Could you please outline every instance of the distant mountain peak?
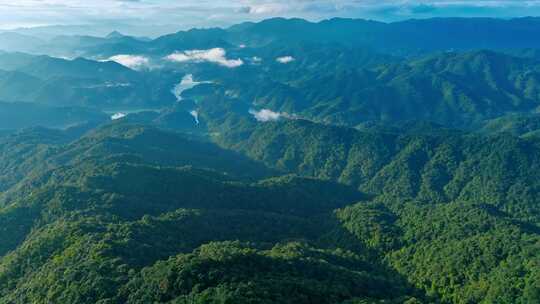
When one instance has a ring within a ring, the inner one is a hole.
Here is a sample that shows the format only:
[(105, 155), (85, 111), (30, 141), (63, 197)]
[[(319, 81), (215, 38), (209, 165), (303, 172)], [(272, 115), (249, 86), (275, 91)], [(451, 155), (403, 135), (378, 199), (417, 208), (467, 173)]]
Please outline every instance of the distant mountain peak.
[(106, 38), (108, 39), (121, 38), (126, 36), (124, 35), (118, 31), (116, 31), (116, 30), (112, 32), (107, 35)]

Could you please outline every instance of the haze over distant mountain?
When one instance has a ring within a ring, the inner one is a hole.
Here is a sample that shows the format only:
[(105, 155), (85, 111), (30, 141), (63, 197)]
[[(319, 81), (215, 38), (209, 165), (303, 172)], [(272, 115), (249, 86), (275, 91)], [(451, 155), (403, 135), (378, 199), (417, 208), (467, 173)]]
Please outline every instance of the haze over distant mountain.
[[(540, 19), (442, 18), (385, 22), (338, 18), (313, 23), (302, 19), (275, 18), (231, 26), (181, 31), (150, 39), (126, 35), (123, 28), (93, 36), (79, 32), (31, 36), (43, 29), (0, 34), (0, 118), (0, 303), (101, 303), (322, 303), (326, 304), (471, 303), (540, 303), (540, 60)], [(122, 8), (147, 5), (144, 0), (117, 4)], [(291, 1), (288, 7), (298, 9), (308, 3)], [(261, 7), (252, 2), (247, 11)]]
[(486, 1), (455, 1), (439, 0), (405, 1), (398, 0), (362, 1), (340, 0), (312, 0), (308, 1), (298, 0), (287, 1), (283, 0), (215, 1), (202, 1), (186, 0), (182, 1), (146, 0), (129, 1), (113, 0), (82, 1), (78, 0), (60, 1), (43, 1), (25, 0), (11, 3), (4, 3), (0, 9), (0, 28), (5, 29), (23, 28), (24, 34), (35, 34), (43, 36), (62, 34), (68, 32), (78, 35), (104, 36), (114, 30), (137, 36), (159, 36), (179, 29), (219, 27), (225, 27), (245, 21), (258, 21), (275, 17), (294, 17), (317, 21), (336, 17), (386, 21), (386, 22), (439, 17), (478, 17), (507, 19), (528, 16), (540, 16), (540, 5), (535, 1), (518, 1), (508, 0)]
[[(3, 74), (4, 100), (17, 100), (62, 105), (82, 105), (96, 107), (160, 107), (173, 104), (176, 99), (170, 91), (186, 73), (193, 73), (217, 83), (224, 83), (244, 104), (324, 122), (353, 126), (370, 121), (428, 120), (452, 126), (465, 127), (511, 112), (533, 113), (538, 108), (538, 60), (516, 50), (535, 49), (535, 41), (526, 37), (537, 29), (537, 18), (524, 18), (509, 20), (485, 19), (435, 19), (385, 23), (348, 19), (334, 19), (317, 23), (296, 19), (272, 19), (257, 23), (246, 23), (226, 29), (191, 30), (168, 35), (149, 41), (114, 33), (106, 38), (63, 36), (52, 39), (56, 49), (92, 57), (95, 61), (83, 59), (65, 60), (8, 53), (0, 56), (0, 68), (10, 72)], [(497, 28), (497, 35), (488, 35), (491, 28)], [(33, 90), (17, 90), (22, 86), (27, 86)], [(452, 27), (452, 35), (443, 34)], [(114, 61), (120, 64), (95, 62)], [(477, 48), (491, 48), (488, 52)], [(425, 37), (431, 37), (427, 45)]]
[[(127, 36), (104, 37), (111, 32), (101, 34), (102, 38), (93, 38), (87, 35), (76, 36), (80, 43), (68, 37), (56, 38), (66, 35), (58, 33), (44, 41), (24, 34), (10, 33), (2, 33), (3, 44), (8, 51), (22, 51), (38, 53), (71, 53), (82, 52), (88, 55), (99, 55), (99, 48), (120, 49), (125, 51), (150, 53), (154, 52), (193, 48), (204, 46), (204, 42), (213, 44), (213, 47), (226, 46), (217, 40), (237, 45), (260, 46), (276, 41), (299, 43), (300, 42), (335, 43), (356, 47), (368, 47), (386, 53), (401, 55), (421, 54), (438, 50), (440, 51), (470, 49), (497, 49), (502, 50), (522, 48), (538, 48), (538, 43), (532, 37), (538, 35), (539, 19), (530, 17), (506, 20), (486, 18), (442, 18), (410, 20), (388, 23), (358, 19), (336, 18), (315, 23), (300, 19), (275, 18), (255, 23), (248, 22), (221, 29), (212, 28), (184, 31), (171, 35), (166, 35), (141, 44), (139, 39), (133, 39)], [(165, 43), (170, 43), (169, 48)]]

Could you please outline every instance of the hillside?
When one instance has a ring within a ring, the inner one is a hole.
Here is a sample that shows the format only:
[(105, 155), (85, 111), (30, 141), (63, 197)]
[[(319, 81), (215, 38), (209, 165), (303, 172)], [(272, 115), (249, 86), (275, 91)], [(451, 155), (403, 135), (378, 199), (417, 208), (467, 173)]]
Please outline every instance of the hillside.
[[(251, 107), (264, 108), (326, 123), (353, 126), (368, 122), (381, 122), (389, 124), (411, 120), (423, 120), (459, 128), (475, 128), (484, 121), (515, 112), (532, 113), (536, 111), (539, 105), (539, 66), (536, 61), (506, 55), (489, 51), (479, 51), (464, 53), (446, 53), (433, 55), (399, 64), (384, 64), (370, 68), (347, 68), (337, 64), (332, 64), (332, 68), (313, 68), (313, 60), (310, 70), (303, 70), (300, 63), (292, 63), (290, 69), (297, 71), (281, 78), (275, 69), (254, 79), (259, 85), (248, 85), (253, 79), (242, 81), (237, 77), (220, 79), (224, 84), (225, 89), (236, 93), (237, 100)], [(209, 97), (203, 95), (200, 99)]]
[(34, 56), (18, 53), (0, 53), (0, 99), (14, 103), (20, 101), (55, 106), (85, 107), (102, 109), (143, 107), (148, 108), (157, 108), (172, 104), (176, 100), (171, 91), (181, 78), (181, 72), (173, 75), (156, 73), (145, 71), (138, 72), (112, 61), (103, 62), (81, 58), (69, 60), (45, 56)]
[(14, 103), (0, 102), (0, 129), (18, 129), (39, 126), (53, 128), (67, 128), (86, 123), (95, 123), (108, 121), (109, 117), (100, 111), (77, 107), (50, 107), (28, 103)]
[[(197, 93), (192, 99), (195, 103), (225, 93), (226, 97), (250, 110), (268, 109), (274, 112), (330, 124), (355, 127), (372, 122), (390, 124), (413, 120), (429, 121), (454, 128), (471, 129), (479, 128), (485, 121), (511, 114), (535, 114), (540, 106), (540, 65), (536, 58), (514, 56), (489, 50), (435, 53), (409, 59), (386, 55), (369, 48), (346, 47), (340, 44), (305, 42), (287, 43), (275, 41), (261, 47), (243, 48), (228, 45), (226, 49), (209, 48), (198, 52), (219, 52), (224, 58), (172, 61), (165, 58), (168, 46), (158, 46), (154, 50), (163, 54), (146, 54), (147, 66), (137, 71), (111, 61), (106, 62), (84, 59), (67, 60), (50, 57), (8, 53), (0, 54), (0, 67), (9, 71), (0, 72), (0, 98), (7, 101), (23, 101), (58, 106), (85, 106), (104, 110), (117, 109), (162, 109), (176, 106), (177, 96), (173, 93), (184, 77), (196, 75), (197, 80), (205, 90), (204, 94)], [(166, 42), (177, 43), (174, 37), (163, 37)], [(194, 111), (200, 106), (192, 105), (184, 114)], [(290, 58), (288, 63), (279, 63), (278, 58)], [(197, 38), (199, 31), (193, 31), (188, 36)], [(239, 66), (227, 67), (232, 61)], [(153, 65), (162, 67), (154, 70)], [(191, 94), (188, 89), (183, 95)]]
[(52, 51), (65, 54), (82, 53), (88, 56), (102, 55), (107, 56), (124, 53), (139, 54), (167, 54), (176, 50), (205, 49), (216, 47), (228, 48), (235, 45), (245, 45), (249, 47), (259, 47), (278, 42), (282, 44), (309, 43), (322, 43), (343, 45), (354, 48), (370, 48), (386, 54), (409, 57), (438, 51), (488, 49), (499, 50), (536, 48), (540, 46), (537, 42), (530, 38), (539, 34), (538, 26), (540, 22), (538, 18), (492, 19), (488, 18), (439, 18), (410, 20), (389, 23), (360, 19), (335, 18), (318, 22), (311, 22), (301, 19), (272, 18), (258, 22), (246, 22), (227, 28), (192, 29), (162, 36), (150, 41), (141, 41), (132, 37), (110, 37), (106, 39), (89, 39), (92, 37), (82, 37), (78, 40), (64, 38), (55, 40), (47, 47)]
[[(408, 135), (332, 127), (301, 121), (259, 124), (245, 140), (232, 145), (235, 149), (282, 172), (299, 174), (266, 179), (239, 179), (234, 176), (257, 176), (257, 172), (271, 172), (234, 153), (224, 151), (218, 156), (219, 148), (175, 134), (137, 125), (117, 123), (99, 128), (74, 141), (61, 133), (37, 136), (30, 130), (10, 138), (31, 144), (31, 138), (38, 139), (40, 153), (30, 151), (16, 163), (40, 163), (48, 166), (12, 167), (21, 177), (2, 195), (1, 234), (10, 240), (1, 246), (0, 298), (2, 302), (68, 301), (80, 303), (156, 301), (160, 303), (190, 299), (202, 303), (212, 300), (249, 301), (261, 299), (311, 303), (316, 298), (322, 303), (376, 301), (400, 303), (409, 297), (428, 302), (459, 303), (458, 299), (491, 299), (501, 303), (530, 302), (538, 293), (534, 252), (539, 240), (536, 186), (539, 148), (537, 142), (505, 136), (486, 137), (448, 132)], [(332, 288), (326, 276), (332, 276), (339, 289)], [(510, 188), (503, 187), (506, 179), (515, 181)], [(504, 151), (493, 150), (492, 146), (505, 147)], [(443, 260), (448, 266), (438, 270)], [(7, 165), (10, 156), (0, 161)]]
[[(209, 27), (176, 32), (153, 39), (131, 37), (114, 30), (104, 38), (69, 34), (70, 26), (36, 28), (36, 32), (53, 30), (61, 36), (48, 35), (38, 38), (5, 32), (0, 33), (0, 53), (0, 172), (0, 304), (246, 303), (335, 304), (540, 304), (540, 42), (540, 19), (441, 18), (387, 22), (337, 18), (315, 22), (298, 19), (275, 18), (223, 28)], [(119, 12), (134, 6), (148, 10), (136, 20), (150, 30), (155, 26), (141, 21), (161, 4), (139, 1), (110, 4)], [(323, 2), (302, 1), (285, 7), (311, 9)], [(250, 7), (236, 8), (235, 14), (257, 13)], [(219, 18), (216, 7), (202, 22)], [(442, 1), (438, 9), (460, 5)], [(268, 1), (262, 7), (276, 10)]]
[[(395, 292), (388, 294), (386, 290), (368, 292), (358, 286), (326, 297), (331, 303), (333, 298), (345, 300), (351, 297), (389, 299), (405, 296), (410, 288), (403, 282), (390, 277), (384, 267), (368, 261), (361, 254), (335, 252), (300, 244), (307, 241), (322, 246), (329, 241), (319, 240), (322, 229), (333, 229), (333, 221), (327, 216), (334, 209), (366, 197), (345, 186), (317, 180), (289, 176), (250, 183), (237, 181), (217, 172), (193, 168), (203, 166), (199, 162), (201, 155), (177, 154), (179, 159), (191, 167), (174, 167), (149, 165), (153, 161), (144, 158), (143, 146), (137, 146), (136, 141), (148, 141), (144, 134), (155, 131), (122, 126), (104, 129), (65, 146), (56, 147), (57, 152), (45, 155), (44, 159), (58, 159), (67, 160), (74, 150), (85, 150), (84, 145), (89, 141), (96, 141), (92, 145), (97, 151), (112, 144), (119, 131), (130, 141), (135, 153), (142, 153), (141, 158), (125, 153), (102, 152), (107, 158), (89, 156), (62, 166), (46, 168), (23, 181), (4, 196), (4, 206), (0, 212), (3, 240), (9, 236), (10, 241), (1, 245), (0, 289), (1, 301), (19, 303), (46, 300), (86, 303), (126, 296), (126, 291), (136, 284), (135, 278), (130, 282), (131, 274), (162, 259), (181, 253), (187, 254), (201, 245), (214, 241), (241, 240), (249, 242), (261, 250), (270, 244), (276, 244), (275, 251), (295, 259), (299, 265), (291, 266), (274, 253), (267, 257), (249, 249), (245, 253), (254, 254), (254, 267), (291, 267), (288, 274), (280, 272), (283, 277), (290, 277), (290, 283), (284, 281), (271, 292), (271, 297), (282, 288), (294, 288), (296, 283), (305, 279), (305, 290), (297, 292), (308, 297), (295, 299), (308, 303), (318, 294), (309, 281), (318, 280), (325, 285), (324, 274), (317, 280), (309, 273), (328, 272), (347, 280), (351, 278), (368, 285), (379, 286), (380, 282), (391, 281)], [(310, 256), (321, 254), (336, 266), (312, 262)], [(45, 295), (42, 288), (46, 276), (52, 279), (47, 289), (57, 289), (60, 293)], [(57, 269), (69, 269), (77, 278), (69, 276), (52, 280), (58, 274)], [(231, 278), (235, 282), (249, 279), (253, 274), (239, 272), (241, 277)], [(358, 265), (360, 273), (345, 269), (340, 265)], [(234, 255), (236, 245), (231, 245), (232, 252), (224, 251), (227, 261)], [(202, 297), (222, 297), (208, 289)], [(179, 290), (174, 292), (179, 297), (190, 295), (191, 287), (187, 292)], [(170, 140), (154, 141), (154, 145), (169, 145)], [(107, 285), (99, 294), (92, 293), (95, 287)], [(260, 282), (261, 293), (269, 277)], [(188, 151), (197, 143), (181, 146)], [(265, 259), (275, 260), (275, 266), (268, 265)], [(212, 244), (203, 246), (201, 250), (211, 249)], [(155, 140), (159, 132), (148, 136)], [(125, 243), (127, 235), (135, 239)], [(228, 296), (239, 299), (241, 293)], [(299, 244), (290, 243), (293, 239), (300, 240)], [(171, 157), (164, 159), (171, 165)], [(249, 225), (257, 229), (245, 229)], [(99, 269), (93, 269), (99, 261)], [(30, 263), (24, 268), (21, 263)], [(223, 284), (219, 289), (228, 289)], [(319, 290), (319, 296), (326, 293)], [(145, 299), (136, 297), (136, 301)]]
[(519, 18), (508, 20), (481, 18), (438, 18), (387, 23), (367, 20), (336, 18), (315, 23), (300, 19), (294, 19), (274, 18), (257, 23), (246, 23), (231, 27), (229, 31), (232, 39), (248, 44), (270, 43), (277, 40), (281, 41), (334, 42), (359, 47), (369, 47), (393, 54), (415, 54), (424, 52), (443, 51), (454, 49), (479, 49), (483, 48), (496, 49), (538, 48), (535, 42), (530, 39), (538, 30), (539, 18)]

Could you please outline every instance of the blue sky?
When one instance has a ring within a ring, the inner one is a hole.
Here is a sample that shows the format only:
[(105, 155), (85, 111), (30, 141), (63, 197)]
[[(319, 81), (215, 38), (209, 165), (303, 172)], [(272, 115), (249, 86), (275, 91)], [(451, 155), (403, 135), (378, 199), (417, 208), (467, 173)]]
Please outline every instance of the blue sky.
[(277, 16), (306, 18), (312, 20), (318, 20), (333, 17), (343, 17), (364, 18), (385, 21), (393, 21), (412, 18), (422, 18), (448, 16), (500, 17), (505, 18), (527, 16), (540, 16), (540, 1), (514, 0), (434, 0), (430, 1), (390, 0), (244, 0), (235, 1), (215, 0), (73, 0), (20, 0), (12, 1), (0, 0), (0, 28), (4, 29), (50, 25), (74, 25), (85, 24), (107, 29), (122, 25), (126, 29), (130, 27), (134, 29), (147, 27), (156, 28), (156, 31), (166, 31), (172, 29), (184, 29), (194, 27), (224, 26), (247, 20), (257, 20)]

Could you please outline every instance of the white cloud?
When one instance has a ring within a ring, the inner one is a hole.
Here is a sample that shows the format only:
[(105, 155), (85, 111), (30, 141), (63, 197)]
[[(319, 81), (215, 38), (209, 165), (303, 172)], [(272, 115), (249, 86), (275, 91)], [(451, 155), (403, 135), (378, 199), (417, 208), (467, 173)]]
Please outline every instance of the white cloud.
[(207, 81), (204, 81), (200, 82), (194, 81), (193, 76), (192, 74), (188, 74), (183, 77), (180, 83), (175, 86), (172, 91), (172, 92), (175, 96), (176, 97), (178, 102), (181, 102), (183, 98), (182, 97), (182, 93), (187, 90), (191, 89), (200, 84), (211, 83)]
[(290, 2), (286, 3), (281, 3), (277, 2), (279, 3), (270, 3), (254, 4), (250, 6), (248, 10), (250, 14), (263, 15), (279, 14), (282, 13), (286, 12), (291, 9), (290, 8)]
[(144, 56), (122, 54), (120, 55), (113, 56), (108, 59), (108, 61), (113, 61), (118, 63), (129, 68), (137, 70), (142, 68), (149, 67), (150, 59)]
[(199, 125), (200, 123), (198, 111), (194, 110), (193, 110), (189, 112), (191, 116), (195, 119), (196, 125)]
[(192, 50), (180, 52), (176, 52), (165, 57), (165, 59), (170, 61), (177, 62), (196, 62), (194, 63), (208, 62), (215, 63), (228, 68), (235, 68), (243, 65), (245, 63), (240, 59), (226, 59), (226, 51), (222, 48), (214, 48), (207, 50)]
[(267, 109), (262, 109), (258, 111), (253, 109), (251, 109), (248, 113), (252, 114), (257, 121), (264, 122), (276, 121), (282, 118), (294, 118), (294, 116), (287, 113), (281, 112), (275, 112), (271, 110)]
[(159, 0), (0, 0), (0, 28), (11, 28), (25, 26), (54, 25), (89, 25), (88, 32), (106, 33), (121, 28), (122, 32), (133, 34), (149, 33), (153, 35), (157, 33), (163, 34), (193, 27), (224, 26), (248, 20), (255, 21), (272, 16), (301, 17), (316, 20), (335, 17), (370, 18), (390, 21), (418, 17), (467, 16), (504, 17), (536, 16), (540, 15), (540, 1), (536, 0), (326, 0), (240, 0), (236, 1), (224, 0), (185, 0), (179, 1)]
[(282, 56), (284, 57), (279, 57), (275, 60), (278, 62), (282, 64), (287, 64), (292, 62), (296, 60), (294, 57), (290, 56)]
[(127, 116), (127, 114), (120, 112), (118, 113), (116, 113), (111, 116), (111, 120), (116, 120), (121, 119)]

